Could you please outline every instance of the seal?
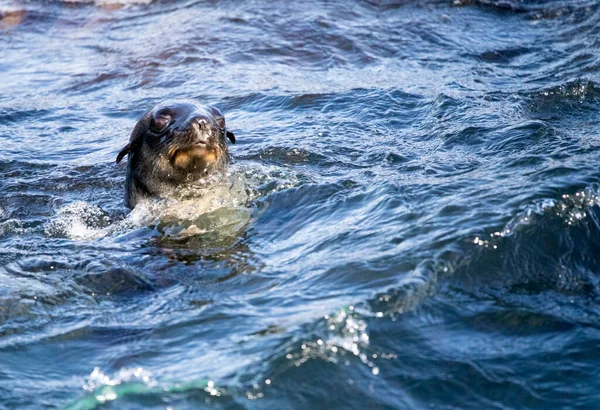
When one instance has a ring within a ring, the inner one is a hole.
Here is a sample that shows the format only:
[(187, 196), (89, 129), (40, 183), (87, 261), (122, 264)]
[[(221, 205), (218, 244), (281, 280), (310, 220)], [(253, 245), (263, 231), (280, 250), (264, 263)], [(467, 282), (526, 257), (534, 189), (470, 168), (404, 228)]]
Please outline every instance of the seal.
[(128, 159), (125, 192), (125, 205), (132, 209), (142, 197), (162, 197), (169, 194), (176, 187), (188, 182), (199, 180), (215, 172), (225, 170), (230, 160), (227, 144), (227, 138), (234, 144), (236, 140), (234, 134), (227, 130), (224, 116), (216, 107), (198, 104), (190, 101), (167, 101), (157, 105), (145, 113), (137, 123), (132, 131), (129, 142), (118, 154), (116, 160), (117, 164), (128, 154)]

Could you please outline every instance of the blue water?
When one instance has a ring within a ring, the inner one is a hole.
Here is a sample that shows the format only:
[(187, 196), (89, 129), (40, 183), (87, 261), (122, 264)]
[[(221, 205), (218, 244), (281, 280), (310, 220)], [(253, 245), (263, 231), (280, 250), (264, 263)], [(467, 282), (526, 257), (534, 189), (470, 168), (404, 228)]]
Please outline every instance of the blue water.
[[(0, 409), (370, 408), (461, 408), (476, 409), (599, 408), (600, 398), (600, 7), (597, 1), (492, 0), (240, 2), (226, 1), (1, 1), (0, 6)], [(229, 146), (235, 162), (225, 175), (190, 189), (183, 200), (158, 200), (130, 211), (123, 206), (125, 166), (114, 161), (142, 112), (163, 99), (190, 99), (219, 106), (239, 143)]]

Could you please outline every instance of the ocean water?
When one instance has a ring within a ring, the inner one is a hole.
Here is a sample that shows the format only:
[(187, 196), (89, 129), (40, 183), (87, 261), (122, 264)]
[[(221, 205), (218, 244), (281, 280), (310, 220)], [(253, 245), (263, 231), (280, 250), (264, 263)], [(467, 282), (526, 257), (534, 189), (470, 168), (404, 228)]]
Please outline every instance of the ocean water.
[[(2, 0), (0, 12), (0, 409), (307, 409), (320, 408), (393, 409), (478, 409), (599, 408), (600, 402), (600, 4), (596, 1), (505, 0), (349, 1), (24, 1)], [(219, 106), (239, 142), (229, 148), (235, 161), (226, 174), (189, 188), (184, 200), (165, 199), (146, 202), (130, 212), (123, 204), (125, 166), (114, 162), (141, 113), (160, 101), (179, 97)]]

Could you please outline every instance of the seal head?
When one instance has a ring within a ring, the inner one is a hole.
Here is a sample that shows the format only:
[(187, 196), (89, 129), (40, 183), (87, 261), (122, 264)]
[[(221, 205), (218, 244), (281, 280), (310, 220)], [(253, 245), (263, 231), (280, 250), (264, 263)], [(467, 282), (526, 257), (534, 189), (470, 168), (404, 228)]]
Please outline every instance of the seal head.
[(216, 171), (221, 171), (225, 169), (230, 160), (226, 139), (235, 144), (235, 137), (232, 132), (227, 131), (224, 116), (217, 108), (186, 101), (167, 101), (156, 106), (142, 116), (132, 132), (129, 143), (120, 151), (116, 160), (118, 164), (128, 154), (125, 201), (128, 207), (133, 208), (142, 197), (158, 197), (166, 195), (174, 188), (184, 183), (200, 179)]

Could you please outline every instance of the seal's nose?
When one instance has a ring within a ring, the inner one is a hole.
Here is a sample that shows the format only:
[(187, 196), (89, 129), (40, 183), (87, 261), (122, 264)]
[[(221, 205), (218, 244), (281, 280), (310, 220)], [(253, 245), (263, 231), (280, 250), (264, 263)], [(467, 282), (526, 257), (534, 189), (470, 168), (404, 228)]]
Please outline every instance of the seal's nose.
[(192, 117), (189, 121), (191, 127), (198, 127), (199, 130), (205, 130), (208, 128), (209, 124), (209, 120), (207, 116), (201, 115), (200, 115)]

